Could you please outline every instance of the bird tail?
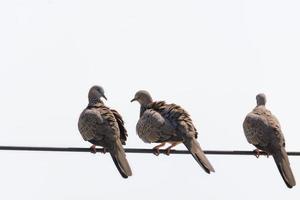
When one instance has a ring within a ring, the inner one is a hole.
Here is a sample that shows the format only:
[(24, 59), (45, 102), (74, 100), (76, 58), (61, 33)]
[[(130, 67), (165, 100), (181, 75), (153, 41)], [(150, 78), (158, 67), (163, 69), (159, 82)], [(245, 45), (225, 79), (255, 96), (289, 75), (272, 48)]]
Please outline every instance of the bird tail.
[(110, 152), (112, 158), (119, 172), (123, 178), (127, 178), (132, 175), (132, 172), (128, 162), (126, 158), (126, 156), (125, 152), (121, 143), (118, 139), (116, 143)]
[(278, 169), (284, 181), (288, 188), (291, 188), (296, 185), (296, 182), (292, 172), (288, 158), (288, 156), (284, 148), (281, 148), (281, 150), (277, 152), (274, 153), (273, 156), (274, 159)]
[(183, 142), (184, 144), (187, 148), (194, 158), (198, 163), (205, 171), (206, 173), (215, 172), (214, 168), (213, 167), (210, 163), (208, 159), (207, 159), (198, 142), (195, 138), (188, 138)]

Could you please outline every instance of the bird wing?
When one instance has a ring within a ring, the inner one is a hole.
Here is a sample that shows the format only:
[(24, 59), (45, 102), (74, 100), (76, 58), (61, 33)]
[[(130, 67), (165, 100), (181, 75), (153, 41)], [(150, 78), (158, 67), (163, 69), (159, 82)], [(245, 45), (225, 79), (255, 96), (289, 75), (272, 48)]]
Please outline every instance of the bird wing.
[(127, 177), (132, 175), (132, 172), (129, 164), (124, 150), (122, 144), (123, 143), (122, 138), (124, 139), (124, 144), (127, 136), (126, 130), (124, 126), (124, 123), (121, 116), (116, 110), (110, 109), (103, 105), (99, 108), (104, 119), (106, 126), (102, 128), (104, 129), (102, 131), (106, 133), (106, 136), (102, 142), (103, 146), (107, 147), (110, 153), (116, 167), (123, 178), (127, 178)]
[(107, 107), (103, 105), (101, 105), (98, 109), (101, 114), (102, 117), (104, 122), (101, 127), (100, 126), (102, 132), (104, 132), (107, 137), (112, 137), (110, 138), (117, 137), (119, 140), (120, 138), (120, 131), (117, 119), (115, 117), (114, 113)]
[(182, 108), (179, 106), (175, 104), (168, 104), (163, 101), (158, 101), (160, 102), (155, 102), (150, 105), (152, 109), (160, 113), (162, 117), (168, 121), (172, 126), (175, 129), (182, 129), (184, 126), (185, 131), (193, 137), (197, 138), (197, 131), (191, 119), (189, 114)]
[(150, 106), (161, 115), (163, 119), (169, 123), (174, 131), (176, 136), (169, 139), (172, 140), (177, 137), (182, 141), (199, 165), (208, 173), (215, 171), (213, 167), (209, 161), (206, 157), (200, 146), (200, 145), (196, 139), (198, 134), (196, 129), (189, 114), (185, 110), (179, 106), (175, 104), (167, 104), (164, 102), (155, 102)]
[(149, 143), (153, 143), (164, 142), (171, 138), (174, 133), (174, 129), (164, 118), (160, 113), (152, 109), (147, 109), (142, 115), (139, 120), (136, 127), (137, 132), (139, 136), (144, 142)]
[(114, 109), (110, 109), (114, 116), (117, 122), (120, 132), (120, 138), (123, 145), (127, 144), (126, 143), (127, 138), (128, 136), (127, 131), (124, 125), (124, 122), (121, 115), (115, 110)]

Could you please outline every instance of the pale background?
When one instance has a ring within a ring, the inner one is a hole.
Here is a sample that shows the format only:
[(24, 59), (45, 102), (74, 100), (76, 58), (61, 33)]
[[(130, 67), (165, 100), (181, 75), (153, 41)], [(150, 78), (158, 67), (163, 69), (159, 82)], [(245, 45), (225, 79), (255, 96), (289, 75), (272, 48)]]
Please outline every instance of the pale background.
[[(182, 105), (190, 113), (199, 132), (199, 141), (204, 150), (254, 150), (253, 146), (247, 143), (242, 130), (242, 122), (245, 116), (255, 105), (255, 94), (265, 92), (269, 100), (267, 106), (280, 119), (287, 143), (287, 150), (299, 151), (300, 73), (299, 69), (300, 61), (300, 1), (257, 0), (247, 1), (238, 0), (186, 1), (165, 0), (136, 1), (38, 0), (0, 0), (0, 90), (1, 94), (0, 113), (0, 145), (15, 145), (77, 147), (89, 147), (89, 143), (83, 141), (77, 129), (78, 116), (87, 103), (87, 92), (91, 85), (98, 84), (103, 86), (108, 98), (107, 105), (118, 110), (124, 117), (129, 135), (128, 147), (150, 148), (154, 145), (144, 144), (135, 134), (135, 126), (139, 112), (138, 104), (129, 102), (138, 89), (148, 89), (156, 100), (164, 100)], [(0, 199), (45, 200), (128, 199), (133, 200), (176, 199), (298, 199), (300, 194), (299, 185), (291, 190), (287, 189), (272, 158), (245, 156), (222, 156), (208, 155), (217, 172), (208, 176), (189, 155), (156, 156), (148, 154), (128, 154), (134, 175), (125, 181), (117, 172), (109, 155), (82, 153), (25, 152), (0, 151)], [(297, 181), (300, 185), (300, 157), (289, 157)]]

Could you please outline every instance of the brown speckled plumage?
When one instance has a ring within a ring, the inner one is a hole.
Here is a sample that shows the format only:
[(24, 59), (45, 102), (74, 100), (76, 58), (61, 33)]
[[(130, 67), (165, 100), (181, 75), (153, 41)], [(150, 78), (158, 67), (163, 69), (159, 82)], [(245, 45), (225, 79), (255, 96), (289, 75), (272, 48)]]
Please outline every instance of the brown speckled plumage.
[(166, 118), (170, 121), (174, 123), (171, 123), (175, 126), (186, 126), (187, 130), (188, 131), (194, 134), (194, 137), (197, 138), (198, 136), (197, 130), (196, 129), (191, 120), (189, 113), (179, 106), (175, 104), (167, 104), (163, 101), (157, 101), (159, 102), (154, 102), (148, 105), (148, 109), (152, 109), (160, 113)]
[(128, 136), (127, 131), (124, 125), (124, 122), (122, 117), (116, 110), (112, 109), (109, 110), (113, 113), (113, 114), (117, 122), (119, 130), (120, 130), (120, 138), (123, 145), (126, 145), (126, 141)]
[(257, 94), (257, 105), (246, 117), (243, 123), (243, 127), (246, 138), (249, 143), (254, 145), (259, 149), (264, 151), (272, 155), (275, 161), (279, 171), (283, 179), (288, 187), (291, 188), (296, 185), (296, 184), (290, 165), (287, 154), (285, 150), (285, 140), (281, 128), (280, 124), (276, 117), (265, 107), (266, 99), (264, 94)]
[(140, 118), (136, 125), (137, 133), (142, 140), (147, 143), (163, 143), (168, 142), (175, 145), (182, 142), (187, 148), (198, 163), (207, 173), (214, 172), (214, 170), (212, 166), (204, 154), (197, 140), (196, 139), (198, 135), (195, 127), (188, 113), (184, 109), (179, 106), (175, 104), (168, 104), (162, 101), (153, 102), (150, 94), (146, 91), (141, 90), (137, 92), (134, 99), (131, 101), (138, 101), (141, 105), (140, 114)]
[(125, 152), (122, 146), (122, 142), (124, 145), (127, 138), (126, 128), (125, 130), (123, 119), (120, 114), (115, 110), (113, 110), (104, 105), (104, 104), (100, 99), (102, 96), (104, 91), (99, 88), (99, 86), (95, 86), (90, 89), (89, 96), (89, 104), (86, 109), (84, 109), (79, 118), (78, 125), (79, 130), (84, 140), (88, 141), (95, 145), (99, 145), (103, 147), (108, 150), (111, 155), (114, 162), (122, 177), (126, 178), (132, 174), (129, 164), (126, 158)]

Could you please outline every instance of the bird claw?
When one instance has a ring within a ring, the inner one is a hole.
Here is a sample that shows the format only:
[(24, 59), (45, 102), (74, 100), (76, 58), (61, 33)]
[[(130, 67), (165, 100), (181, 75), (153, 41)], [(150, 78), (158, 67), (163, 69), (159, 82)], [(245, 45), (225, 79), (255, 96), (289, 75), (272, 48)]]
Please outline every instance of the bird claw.
[(98, 153), (97, 152), (96, 147), (96, 145), (92, 145), (90, 148), (90, 152), (94, 154)]
[(159, 156), (160, 153), (159, 148), (153, 148), (154, 152), (154, 155)]
[(166, 150), (166, 155), (169, 156), (171, 152), (171, 148), (164, 149)]
[[(96, 145), (92, 145), (90, 148), (90, 152), (94, 154), (98, 153), (97, 152)], [(106, 147), (105, 149), (104, 147), (102, 152), (101, 150), (101, 153), (105, 154), (107, 151)]]
[(171, 152), (171, 149), (180, 143), (178, 142), (175, 142), (171, 143), (171, 144), (168, 148), (164, 149), (166, 150), (166, 155), (169, 156)]
[(153, 148), (154, 152), (154, 155), (158, 156), (160, 153), (159, 148), (165, 145), (165, 141), (164, 143), (162, 143), (158, 145)]
[(254, 150), (255, 155), (256, 159), (257, 157), (258, 159), (263, 151), (264, 154), (265, 152), (268, 159), (270, 154), (267, 152), (257, 149)]
[(257, 149), (254, 150), (255, 156), (257, 158), (259, 158), (261, 150)]

